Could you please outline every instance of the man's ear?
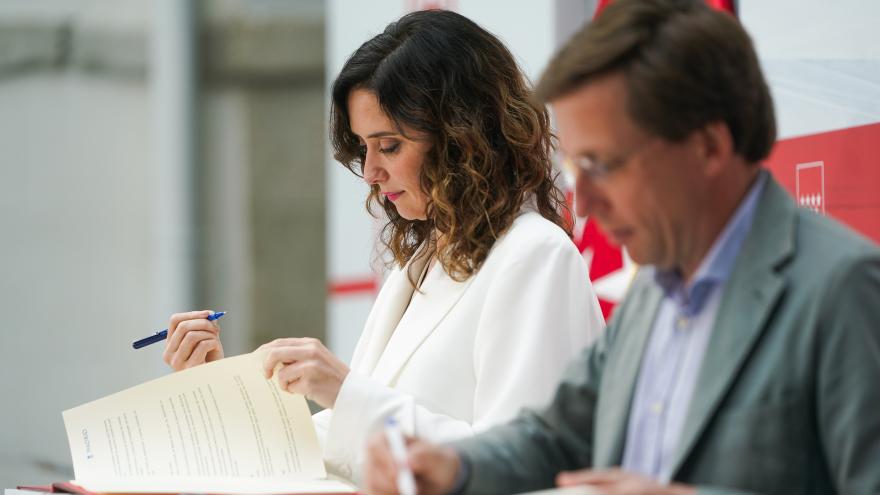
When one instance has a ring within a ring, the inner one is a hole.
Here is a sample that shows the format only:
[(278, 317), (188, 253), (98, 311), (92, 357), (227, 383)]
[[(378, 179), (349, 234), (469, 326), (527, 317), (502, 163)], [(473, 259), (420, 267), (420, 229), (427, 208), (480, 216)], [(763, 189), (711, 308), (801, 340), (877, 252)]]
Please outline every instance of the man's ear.
[(722, 121), (717, 121), (708, 123), (702, 128), (694, 132), (694, 136), (696, 148), (700, 161), (705, 164), (704, 170), (709, 176), (714, 176), (720, 173), (730, 162), (734, 152), (734, 147), (732, 135), (726, 123)]

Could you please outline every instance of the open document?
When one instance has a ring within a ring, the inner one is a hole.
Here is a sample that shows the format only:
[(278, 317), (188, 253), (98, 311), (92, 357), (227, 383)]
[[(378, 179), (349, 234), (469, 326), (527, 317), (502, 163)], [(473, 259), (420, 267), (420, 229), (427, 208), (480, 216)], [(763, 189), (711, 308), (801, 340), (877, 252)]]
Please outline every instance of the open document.
[(76, 484), (92, 492), (161, 493), (354, 493), (354, 487), (327, 478), (311, 416), (304, 397), (281, 391), (274, 382), (266, 379), (262, 371), (262, 354), (253, 353), (217, 361), (166, 376), (66, 411), (63, 415), (72, 455)]

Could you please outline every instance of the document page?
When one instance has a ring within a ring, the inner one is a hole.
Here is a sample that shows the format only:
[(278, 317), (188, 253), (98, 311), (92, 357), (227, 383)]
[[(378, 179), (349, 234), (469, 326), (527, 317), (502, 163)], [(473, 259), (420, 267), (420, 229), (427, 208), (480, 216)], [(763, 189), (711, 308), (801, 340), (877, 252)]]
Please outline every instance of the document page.
[(280, 390), (276, 383), (265, 378), (262, 371), (263, 353), (253, 353), (220, 360), (163, 377), (63, 412), (77, 484), (93, 491), (110, 492), (164, 492), (185, 491), (223, 493), (251, 493), (296, 492), (298, 480), (311, 491), (318, 492), (315, 481), (327, 477), (308, 405), (303, 397)]

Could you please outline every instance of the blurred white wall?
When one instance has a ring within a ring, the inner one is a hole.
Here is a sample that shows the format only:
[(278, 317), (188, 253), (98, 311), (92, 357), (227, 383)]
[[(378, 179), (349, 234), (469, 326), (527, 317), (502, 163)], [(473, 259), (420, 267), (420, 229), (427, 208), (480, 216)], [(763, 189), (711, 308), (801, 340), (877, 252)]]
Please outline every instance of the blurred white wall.
[(872, 0), (839, 0), (832, 3), (815, 0), (776, 0), (769, 2), (758, 0), (739, 0), (739, 13), (743, 24), (752, 37), (773, 95), (780, 139), (873, 123), (880, 122), (880, 38), (876, 25), (880, 15), (880, 3)]
[(163, 373), (163, 364), (153, 353), (132, 353), (131, 340), (164, 323), (157, 304), (163, 290), (155, 276), (164, 261), (154, 251), (157, 178), (153, 164), (151, 107), (143, 81), (98, 77), (76, 72), (52, 72), (23, 77), (0, 78), (0, 237), (0, 368), (0, 482), (6, 487), (31, 480), (51, 480), (68, 474), (69, 458), (60, 411)]
[[(132, 0), (2, 0), (0, 8), (0, 384), (0, 488), (69, 479), (72, 475), (61, 411), (167, 373), (160, 344), (136, 352), (130, 342), (165, 327), (169, 313), (204, 306), (230, 312), (222, 322), (227, 355), (250, 351), (259, 343), (278, 336), (324, 336), (324, 234), (323, 5), (321, 1), (217, 0), (196, 3), (202, 8), (198, 37), (200, 56), (192, 68), (200, 77), (195, 113), (196, 125), (192, 159), (170, 163), (158, 131), (181, 122), (162, 122), (154, 71), (155, 3)], [(195, 260), (183, 259), (193, 251), (167, 230), (169, 220), (192, 226), (200, 246)], [(168, 184), (178, 174), (194, 173), (191, 185)], [(187, 205), (195, 198), (195, 220), (185, 221)], [(199, 273), (174, 274), (189, 263)]]

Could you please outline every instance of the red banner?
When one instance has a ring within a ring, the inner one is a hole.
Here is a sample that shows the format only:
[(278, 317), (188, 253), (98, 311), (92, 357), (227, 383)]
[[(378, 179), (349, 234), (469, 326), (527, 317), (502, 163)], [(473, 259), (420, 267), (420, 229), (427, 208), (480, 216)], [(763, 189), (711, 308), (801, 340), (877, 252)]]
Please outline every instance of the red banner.
[(778, 142), (766, 164), (780, 183), (784, 185), (801, 206), (832, 216), (880, 244), (880, 172), (875, 153), (876, 142), (880, 142), (880, 123), (867, 125), (782, 140)]

